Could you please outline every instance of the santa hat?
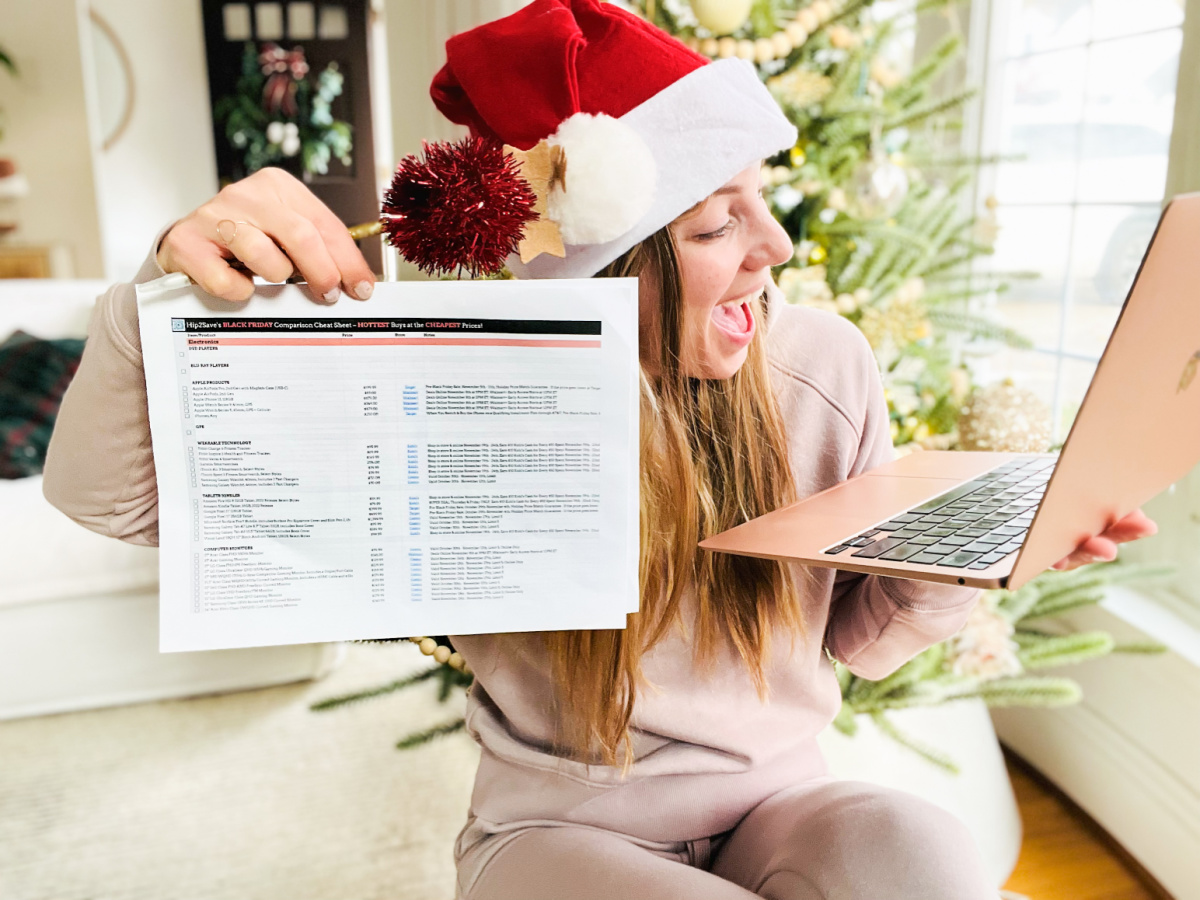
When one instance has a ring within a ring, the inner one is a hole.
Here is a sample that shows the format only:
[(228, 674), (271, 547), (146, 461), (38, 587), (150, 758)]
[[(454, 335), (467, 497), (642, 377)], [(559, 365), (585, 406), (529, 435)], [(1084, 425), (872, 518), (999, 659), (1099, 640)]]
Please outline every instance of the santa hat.
[(527, 151), (544, 141), (561, 149), (544, 214), (557, 223), (565, 245), (565, 257), (541, 255), (523, 264), (514, 256), (508, 264), (517, 277), (556, 278), (589, 277), (728, 182), (749, 165), (795, 144), (797, 134), (748, 62), (736, 58), (712, 62), (630, 12), (599, 0), (535, 0), (514, 14), (452, 37), (447, 43), (447, 64), (436, 74), (430, 90), (435, 104), (451, 121), (469, 126), (472, 132)]

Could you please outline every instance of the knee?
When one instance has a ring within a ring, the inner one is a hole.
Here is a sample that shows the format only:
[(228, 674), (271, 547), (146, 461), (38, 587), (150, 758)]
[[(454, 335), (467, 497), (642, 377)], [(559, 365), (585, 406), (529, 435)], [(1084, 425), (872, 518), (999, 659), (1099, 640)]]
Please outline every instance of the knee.
[(907, 897), (906, 888), (924, 890), (928, 898), (994, 896), (996, 892), (987, 890), (987, 879), (980, 854), (971, 832), (960, 819), (931, 803), (904, 792), (853, 782), (842, 782), (804, 829), (806, 834), (794, 836), (808, 845), (805, 852), (816, 852), (829, 872), (841, 872), (844, 879), (857, 885), (863, 896), (873, 896), (868, 890), (893, 888), (893, 896)]
[(932, 803), (902, 791), (845, 781), (837, 796), (823, 806), (819, 814), (819, 832), (838, 843), (848, 843), (903, 858), (915, 854), (978, 852), (971, 832), (960, 819)]

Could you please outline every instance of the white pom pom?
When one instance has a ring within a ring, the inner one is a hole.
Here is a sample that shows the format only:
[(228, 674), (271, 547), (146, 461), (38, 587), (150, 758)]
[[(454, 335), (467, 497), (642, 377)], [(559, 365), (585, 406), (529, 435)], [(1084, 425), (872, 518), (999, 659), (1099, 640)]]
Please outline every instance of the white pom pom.
[(547, 200), (547, 214), (559, 225), (565, 244), (582, 245), (605, 243), (625, 234), (649, 211), (653, 198), (656, 175), (654, 159), (647, 145), (630, 126), (610, 116), (578, 113), (565, 120), (547, 143), (562, 146), (566, 159), (565, 184), (554, 182)]

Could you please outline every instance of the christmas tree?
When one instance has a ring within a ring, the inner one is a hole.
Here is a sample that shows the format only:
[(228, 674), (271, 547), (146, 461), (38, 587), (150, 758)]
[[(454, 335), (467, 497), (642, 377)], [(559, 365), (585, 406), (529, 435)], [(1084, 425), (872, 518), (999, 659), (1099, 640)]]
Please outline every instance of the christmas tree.
[(791, 235), (797, 252), (775, 275), (789, 301), (827, 308), (848, 318), (862, 330), (876, 352), (887, 389), (894, 443), (946, 449), (956, 445), (958, 417), (972, 386), (960, 349), (969, 341), (1029, 346), (1025, 338), (973, 310), (975, 299), (1006, 288), (993, 276), (972, 275), (971, 259), (990, 252), (994, 229), (987, 209), (979, 217), (967, 207), (973, 173), (982, 161), (962, 157), (951, 139), (961, 125), (961, 108), (974, 95), (970, 88), (938, 92), (938, 79), (961, 53), (961, 38), (952, 30), (908, 70), (895, 62), (897, 46), (907, 47), (921, 14), (953, 5), (945, 0), (879, 3), (856, 0), (639, 0), (636, 10), (696, 50), (713, 58), (739, 57), (751, 61), (800, 134), (796, 146), (768, 162), (763, 177), (773, 212)]

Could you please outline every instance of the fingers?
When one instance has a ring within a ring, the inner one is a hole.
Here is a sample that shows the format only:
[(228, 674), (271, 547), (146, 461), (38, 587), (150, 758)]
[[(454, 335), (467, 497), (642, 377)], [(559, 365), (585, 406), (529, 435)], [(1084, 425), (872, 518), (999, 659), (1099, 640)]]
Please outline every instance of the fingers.
[[(301, 182), (281, 170), (272, 170), (272, 174), (268, 175), (270, 194), (264, 191), (255, 196), (258, 225), (271, 224), (263, 229), (277, 239), (296, 263), (316, 294), (323, 295), (340, 284), (349, 296), (366, 299), (371, 295), (375, 281), (374, 274), (348, 232), (345, 224)], [(322, 251), (317, 258), (305, 259), (296, 255), (301, 250), (298, 245), (295, 253), (287, 241), (310, 242), (314, 239), (312, 232), (322, 245)], [(271, 230), (277, 225), (280, 231)]]
[(375, 282), (375, 276), (355, 242), (350, 236), (346, 226), (302, 184), (298, 184), (305, 194), (297, 199), (302, 205), (298, 211), (311, 220), (324, 240), (327, 248), (339, 271), (342, 285), (348, 295), (363, 300), (370, 298)]
[(294, 267), (291, 261), (273, 240), (260, 230), (246, 222), (237, 226), (233, 239), (227, 243), (228, 249), (252, 271), (268, 281), (278, 283), (285, 282), (294, 273)]
[(250, 271), (273, 283), (285, 281), (298, 270), (315, 296), (329, 302), (339, 299), (339, 285), (350, 295), (364, 300), (372, 294), (375, 277), (344, 225), (303, 183), (277, 168), (267, 168), (223, 189), (219, 194), (174, 226), (165, 236), (156, 257), (165, 272), (184, 272), (212, 295), (228, 300), (245, 301), (254, 292), (250, 277), (230, 267), (230, 257), (240, 260)]
[(1157, 533), (1159, 526), (1139, 508), (1116, 522), (1099, 535), (1089, 538), (1083, 542), (1067, 557), (1052, 566), (1056, 570), (1067, 570), (1095, 562), (1116, 560), (1118, 553), (1117, 544), (1140, 539)]
[(182, 272), (186, 274), (210, 295), (231, 301), (244, 302), (253, 294), (253, 283), (248, 276), (231, 268), (222, 250), (216, 243), (201, 236), (197, 231), (194, 219), (190, 216), (173, 227), (164, 238), (158, 254), (158, 261), (164, 272)]
[(1116, 559), (1118, 551), (1115, 543), (1105, 537), (1095, 536), (1089, 538), (1080, 544), (1072, 553), (1051, 567), (1058, 570), (1067, 570), (1093, 563), (1103, 561), (1107, 562)]
[(1089, 561), (1111, 561), (1117, 557), (1118, 551), (1116, 543), (1104, 536), (1093, 536), (1084, 542), (1078, 547), (1073, 555), (1077, 555)]
[(1103, 532), (1104, 536), (1118, 543), (1128, 542), (1156, 534), (1158, 530), (1157, 524), (1140, 509), (1138, 509), (1116, 522)]
[(279, 204), (256, 217), (259, 222), (266, 220), (269, 224), (265, 230), (279, 244), (307, 282), (314, 296), (323, 298), (327, 303), (338, 300), (341, 273), (317, 227), (306, 217), (285, 206)]

